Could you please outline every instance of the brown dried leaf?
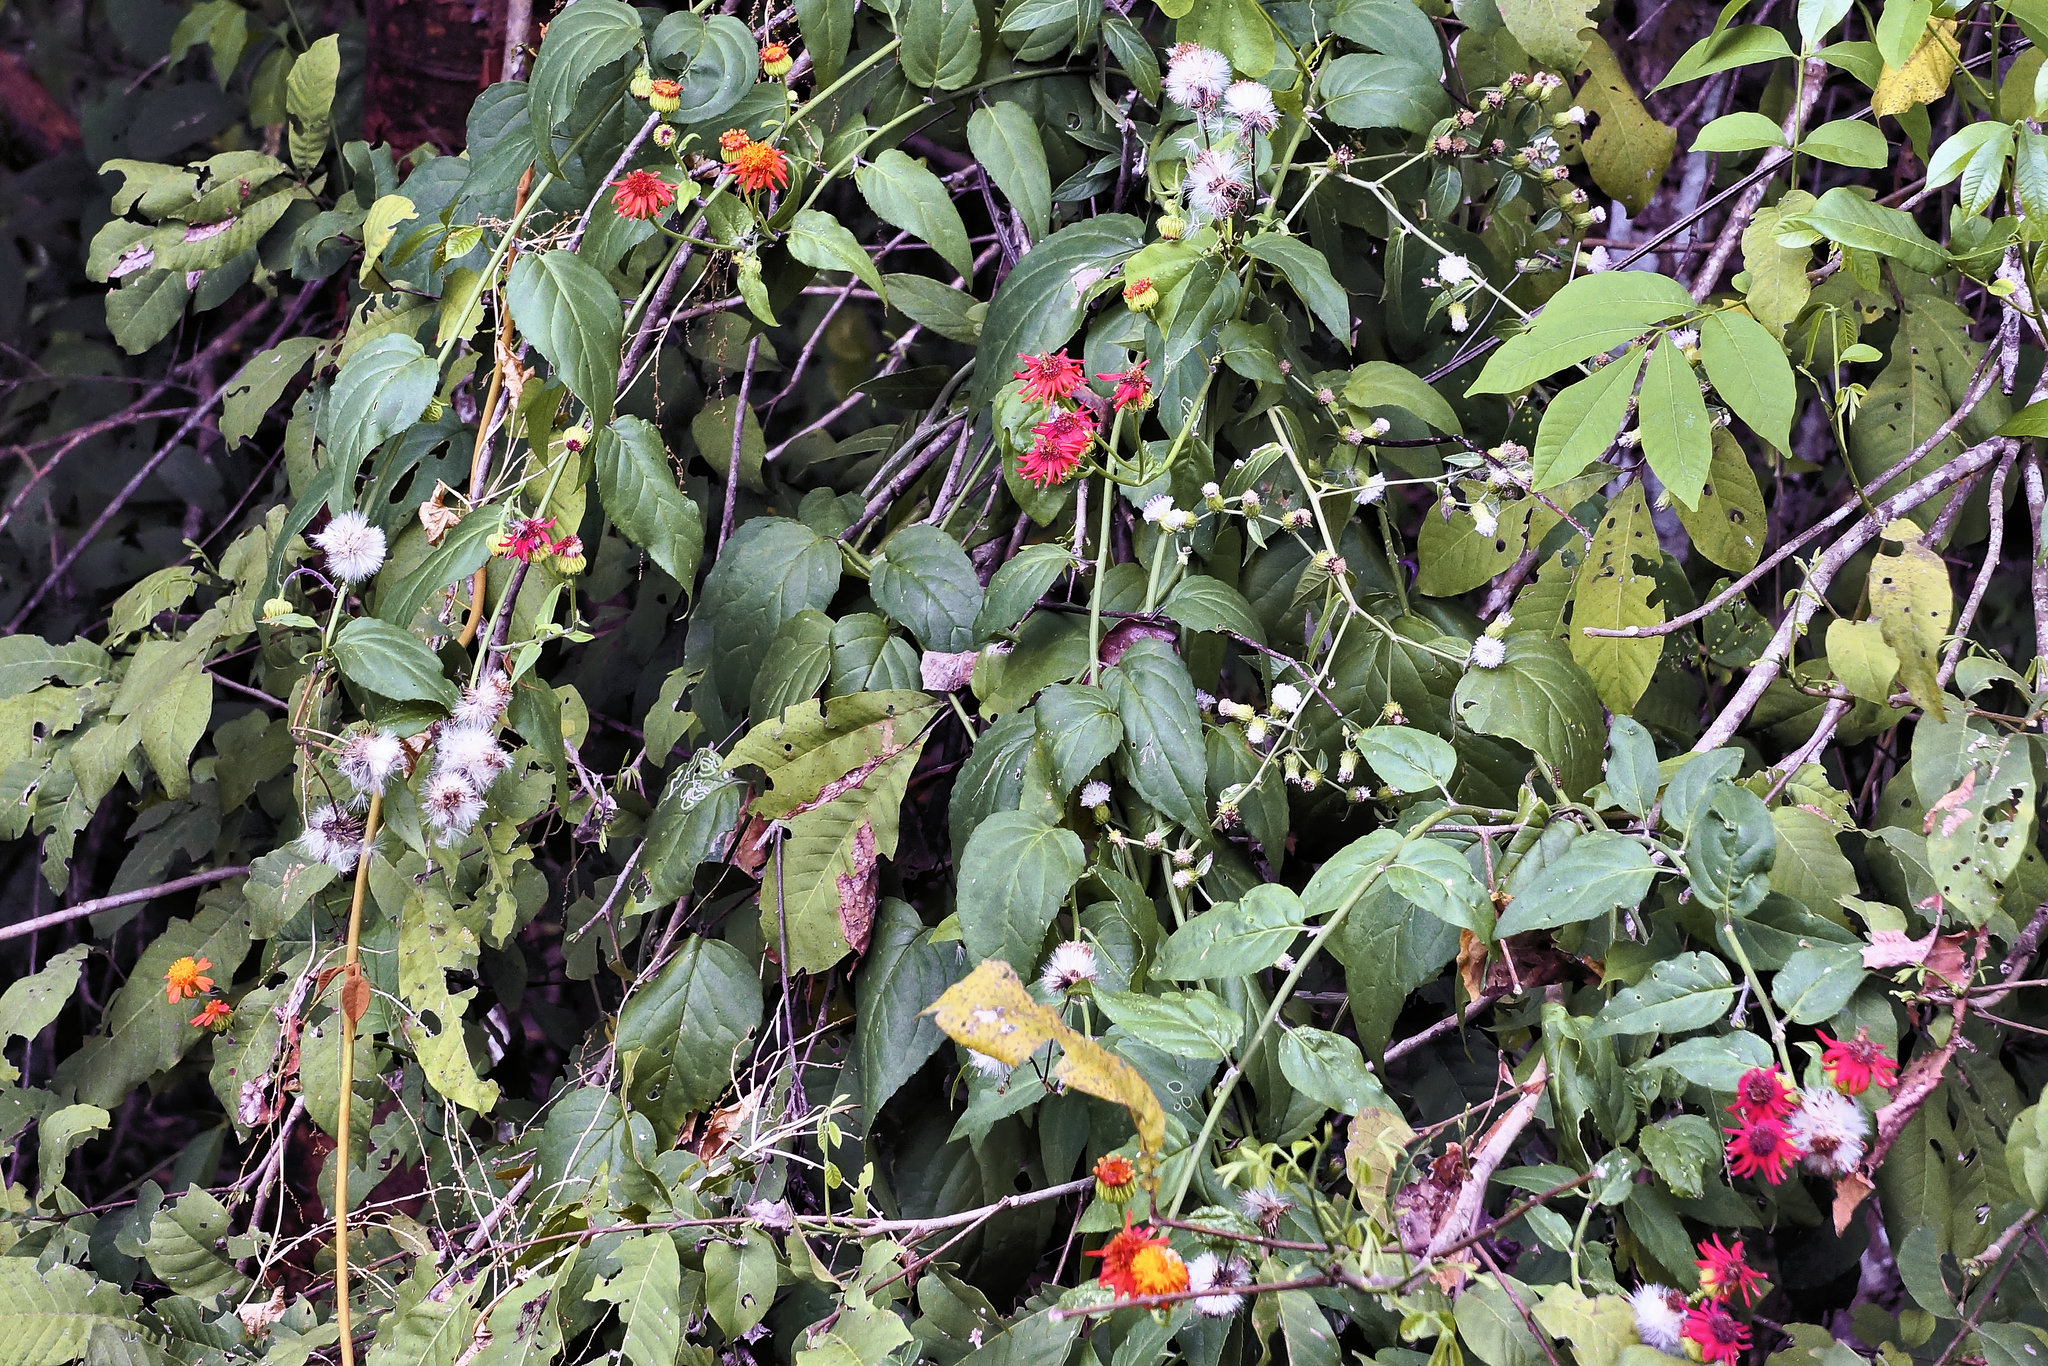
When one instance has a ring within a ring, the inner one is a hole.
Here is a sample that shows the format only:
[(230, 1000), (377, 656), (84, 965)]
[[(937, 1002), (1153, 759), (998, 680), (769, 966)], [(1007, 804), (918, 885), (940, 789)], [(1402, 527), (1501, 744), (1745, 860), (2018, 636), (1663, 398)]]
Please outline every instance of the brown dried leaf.
[(847, 942), (856, 955), (863, 954), (869, 942), (877, 909), (877, 849), (872, 824), (863, 820), (854, 835), (850, 872), (839, 874), (836, 879), (841, 927)]
[(438, 480), (432, 498), (420, 503), (417, 513), (430, 545), (439, 545), (449, 529), (458, 524), (466, 514), (464, 509), (447, 507), (445, 500), (452, 492), (445, 483)]

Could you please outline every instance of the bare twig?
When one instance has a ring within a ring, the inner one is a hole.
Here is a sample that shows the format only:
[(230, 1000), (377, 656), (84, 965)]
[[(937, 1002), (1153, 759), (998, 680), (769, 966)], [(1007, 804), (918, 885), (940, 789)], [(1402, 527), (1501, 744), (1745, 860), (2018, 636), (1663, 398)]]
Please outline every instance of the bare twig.
[(0, 942), (26, 936), (43, 929), (89, 917), (99, 912), (227, 880), (248, 873), (249, 864), (221, 867), (192, 874), (160, 884), (91, 900), (0, 928)]

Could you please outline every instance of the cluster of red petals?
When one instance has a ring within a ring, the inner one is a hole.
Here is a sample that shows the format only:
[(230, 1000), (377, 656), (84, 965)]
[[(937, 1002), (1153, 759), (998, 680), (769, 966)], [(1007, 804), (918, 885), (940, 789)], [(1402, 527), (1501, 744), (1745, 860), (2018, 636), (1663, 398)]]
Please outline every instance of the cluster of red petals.
[(1749, 1346), (1750, 1329), (1736, 1320), (1722, 1302), (1711, 1300), (1688, 1310), (1681, 1335), (1695, 1347), (1702, 1362), (1736, 1363)]
[(1094, 440), (1096, 429), (1095, 417), (1085, 411), (1071, 410), (1056, 413), (1033, 428), (1033, 444), (1018, 460), (1018, 475), (1041, 488), (1064, 483), (1073, 473)]
[(1739, 1177), (1760, 1176), (1771, 1185), (1781, 1184), (1803, 1153), (1781, 1120), (1765, 1118), (1750, 1121), (1738, 1128), (1723, 1131), (1730, 1136), (1726, 1145), (1726, 1156), (1733, 1174)]
[(781, 189), (788, 184), (788, 159), (780, 150), (764, 142), (749, 141), (732, 154), (730, 162), (735, 179), (743, 191), (751, 193), (770, 188)]
[(1127, 1186), (1135, 1180), (1135, 1170), (1132, 1163), (1121, 1155), (1111, 1153), (1099, 1158), (1094, 1165), (1093, 1174), (1096, 1180), (1105, 1187), (1120, 1188)]
[(1753, 1302), (1764, 1277), (1746, 1262), (1743, 1242), (1739, 1239), (1731, 1245), (1724, 1245), (1717, 1234), (1697, 1244), (1700, 1290), (1710, 1299), (1729, 1299), (1738, 1293), (1746, 1304)]
[(634, 170), (611, 184), (614, 189), (613, 204), (618, 216), (629, 219), (646, 219), (654, 217), (674, 202), (676, 198), (674, 188), (652, 171)]
[(537, 556), (543, 556), (555, 552), (558, 544), (550, 534), (554, 526), (554, 519), (525, 518), (516, 521), (501, 539), (498, 546), (500, 554), (529, 563)]
[(1019, 355), (1023, 367), (1013, 372), (1013, 378), (1025, 381), (1022, 394), (1025, 399), (1035, 403), (1047, 404), (1066, 401), (1079, 389), (1085, 379), (1085, 370), (1080, 361), (1071, 358), (1063, 351), (1036, 356)]
[(1799, 1109), (1800, 1099), (1798, 1091), (1784, 1075), (1774, 1069), (1758, 1067), (1747, 1070), (1739, 1081), (1734, 1104), (1727, 1108), (1745, 1122), (1782, 1121)]
[(1113, 407), (1120, 411), (1131, 408), (1144, 408), (1151, 400), (1151, 382), (1145, 372), (1146, 361), (1140, 360), (1136, 365), (1125, 371), (1098, 374), (1096, 378), (1110, 382), (1115, 386), (1110, 401)]
[(1859, 1026), (1854, 1040), (1839, 1041), (1823, 1031), (1817, 1031), (1825, 1047), (1821, 1066), (1836, 1089), (1845, 1095), (1860, 1095), (1874, 1085), (1888, 1090), (1896, 1086), (1899, 1073), (1899, 1063), (1888, 1055), (1883, 1045), (1869, 1039), (1867, 1029)]
[(209, 1029), (224, 1029), (233, 1016), (233, 1009), (226, 1001), (211, 998), (189, 1022), (193, 1026)]
[(1149, 1248), (1165, 1248), (1169, 1235), (1163, 1230), (1126, 1225), (1100, 1250), (1088, 1252), (1086, 1256), (1100, 1258), (1102, 1262), (1098, 1275), (1099, 1283), (1114, 1292), (1118, 1298), (1130, 1298), (1140, 1293), (1133, 1266), (1139, 1254)]

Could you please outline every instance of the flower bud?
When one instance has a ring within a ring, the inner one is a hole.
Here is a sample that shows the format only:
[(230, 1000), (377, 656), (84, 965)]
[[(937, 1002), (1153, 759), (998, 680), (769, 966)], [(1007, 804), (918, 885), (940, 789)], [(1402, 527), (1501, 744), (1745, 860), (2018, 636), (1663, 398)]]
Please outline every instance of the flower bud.
[(767, 44), (761, 48), (762, 73), (771, 79), (782, 79), (793, 69), (794, 61), (785, 43), (776, 42)]
[(265, 600), (262, 609), (262, 620), (267, 623), (274, 622), (295, 612), (294, 604), (287, 598), (280, 596)]
[(629, 92), (634, 99), (647, 100), (653, 92), (653, 80), (650, 70), (644, 65), (636, 69), (629, 83)]
[(678, 131), (672, 124), (662, 123), (655, 128), (652, 134), (652, 138), (656, 146), (665, 150), (672, 149), (678, 140)]
[(446, 411), (445, 404), (438, 396), (429, 400), (422, 415), (422, 420), (429, 423), (434, 423), (439, 421)]
[(1127, 283), (1123, 291), (1123, 298), (1128, 308), (1135, 312), (1147, 312), (1157, 305), (1160, 297), (1150, 278), (1141, 278)]
[(1185, 221), (1176, 214), (1167, 214), (1161, 216), (1155, 225), (1161, 239), (1171, 241), (1178, 240), (1185, 234)]

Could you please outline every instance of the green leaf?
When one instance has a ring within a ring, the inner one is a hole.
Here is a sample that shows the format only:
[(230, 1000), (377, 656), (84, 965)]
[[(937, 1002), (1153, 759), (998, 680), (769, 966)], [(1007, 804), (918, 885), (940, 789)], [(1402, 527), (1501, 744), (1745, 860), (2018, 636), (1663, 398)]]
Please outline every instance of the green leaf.
[(1646, 818), (1656, 801), (1659, 785), (1658, 762), (1654, 743), (1647, 729), (1631, 717), (1615, 716), (1609, 727), (1609, 755), (1605, 770), (1606, 783), (1611, 796), (1623, 809), (1640, 818)]
[(1159, 610), (1190, 632), (1229, 632), (1263, 643), (1265, 639), (1264, 629), (1241, 593), (1218, 580), (1205, 575), (1190, 574), (1178, 582)]
[(1410, 412), (1443, 433), (1460, 434), (1463, 430), (1455, 410), (1437, 390), (1412, 371), (1391, 362), (1370, 361), (1354, 368), (1344, 386), (1343, 397), (1351, 405), (1368, 409), (1394, 407)]
[[(1486, 1366), (1543, 1366), (1545, 1359), (1542, 1345), (1497, 1279), (1490, 1276), (1473, 1279), (1455, 1301), (1454, 1312), (1460, 1343)], [(1521, 1294), (1522, 1303), (1526, 1307), (1529, 1296)]]
[(225, 392), (219, 427), (223, 442), (230, 450), (255, 435), (268, 411), (276, 404), (285, 389), (305, 367), (308, 360), (325, 344), (317, 337), (287, 338), (276, 346), (251, 358), (234, 376)]
[(926, 276), (892, 272), (884, 277), (890, 305), (913, 321), (949, 340), (973, 346), (979, 339), (988, 305), (977, 301), (973, 295)]
[(111, 1120), (108, 1112), (100, 1107), (84, 1104), (72, 1104), (44, 1116), (37, 1125), (38, 1161), (37, 1188), (41, 1201), (53, 1201), (57, 1187), (63, 1183), (68, 1156), (78, 1147), (109, 1126)]
[(712, 1317), (730, 1340), (740, 1338), (764, 1317), (774, 1301), (777, 1278), (777, 1259), (773, 1244), (763, 1230), (749, 1230), (739, 1245), (717, 1238), (705, 1245), (703, 1256), (706, 1301)]
[(1873, 34), (1880, 55), (1887, 66), (1895, 68), (1905, 67), (1923, 35), (1934, 8), (1933, 0), (1885, 0)]
[(1050, 760), (1061, 794), (1072, 791), (1101, 763), (1112, 754), (1123, 737), (1123, 727), (1114, 703), (1102, 688), (1083, 684), (1061, 684), (1046, 688), (1026, 714), (1035, 717), (1041, 749)]
[(1741, 915), (1755, 909), (1769, 891), (1768, 876), (1776, 857), (1776, 833), (1768, 811), (1757, 796), (1745, 788), (1722, 780), (1711, 787), (1712, 796), (1692, 814), (1685, 856), (1695, 895), (1702, 903), (1724, 915)]
[(1575, 478), (1606, 453), (1620, 432), (1647, 354), (1645, 348), (1635, 345), (1619, 358), (1558, 392), (1545, 408), (1538, 429), (1533, 456), (1533, 488), (1545, 491)]
[(1594, 26), (1590, 15), (1594, 0), (1500, 0), (1500, 12), (1509, 31), (1528, 55), (1543, 65), (1557, 67), (1568, 72), (1578, 70), (1588, 45), (1586, 31)]
[(822, 610), (829, 605), (842, 575), (838, 546), (799, 521), (764, 516), (745, 523), (733, 535), (705, 578), (701, 612), (713, 628), (717, 651), (711, 668), (721, 696), (735, 704), (746, 696), (760, 662), (781, 625), (802, 610)]
[(0, 638), (0, 699), (21, 696), (52, 680), (73, 685), (86, 683), (104, 677), (111, 667), (111, 658), (103, 647), (88, 640), (76, 640), (56, 646), (37, 636), (18, 634)]
[(1081, 840), (1069, 830), (1049, 825), (1027, 812), (995, 813), (980, 823), (969, 838), (960, 866), (957, 902), (962, 935), (971, 962), (1003, 958), (1026, 977), (1037, 969), (1043, 942), (1064, 899), (1087, 864)]
[(0, 1360), (11, 1366), (56, 1366), (85, 1358), (87, 1345), (97, 1327), (131, 1331), (141, 1313), (142, 1301), (76, 1267), (59, 1260), (43, 1268), (35, 1257), (0, 1256), (0, 1316), (8, 1327), (6, 1347), (0, 1347)]
[(1351, 323), (1347, 294), (1335, 280), (1323, 255), (1301, 239), (1267, 230), (1244, 241), (1243, 248), (1247, 256), (1277, 267), (1318, 321), (1342, 342), (1349, 342)]
[(744, 799), (744, 784), (725, 771), (716, 750), (706, 747), (670, 774), (647, 824), (646, 850), (641, 867), (647, 879), (650, 894), (656, 901), (672, 901), (690, 891), (697, 868), (726, 849)]
[[(479, 1077), (465, 1040), (462, 1020), (477, 988), (451, 989), (450, 974), (468, 973), (475, 967), (481, 950), (479, 931), (481, 908), (474, 906), (459, 911), (446, 892), (431, 882), (405, 898), (398, 929), (398, 978), (400, 994), (409, 1008), (402, 1030), (430, 1087), (447, 1101), (486, 1114), (495, 1106), (500, 1088), (496, 1082)], [(479, 917), (475, 924), (465, 922), (464, 913)]]
[(876, 604), (894, 620), (907, 627), (928, 651), (955, 652), (970, 649), (974, 638), (973, 625), (983, 601), (983, 591), (972, 564), (958, 542), (939, 528), (917, 523), (898, 532), (884, 543), (873, 562), (869, 587)]
[(1334, 15), (1327, 20), (1332, 33), (1368, 49), (1402, 59), (1426, 69), (1442, 70), (1443, 49), (1433, 24), (1410, 0), (1341, 0)]
[(1845, 897), (1856, 896), (1860, 889), (1855, 869), (1840, 848), (1834, 823), (1812, 810), (1801, 806), (1781, 806), (1771, 811), (1776, 837), (1784, 856), (1775, 860), (1769, 877), (1772, 889), (1824, 914)]
[(760, 60), (759, 49), (750, 28), (732, 15), (717, 14), (705, 19), (680, 10), (665, 17), (650, 42), (650, 54), (671, 71), (676, 71), (683, 87), (671, 119), (683, 124), (708, 122), (732, 111), (755, 85)]
[(1186, 920), (1162, 945), (1152, 971), (1159, 977), (1183, 981), (1241, 978), (1273, 966), (1298, 938), (1308, 914), (1299, 897), (1283, 886), (1267, 883), (1249, 888), (1238, 901), (1222, 903)]
[(1729, 309), (1707, 315), (1699, 321), (1701, 358), (1708, 378), (1721, 398), (1750, 428), (1782, 452), (1791, 450), (1790, 426), (1795, 412), (1795, 379), (1783, 348), (1764, 326), (1740, 309)]
[(1728, 70), (1759, 63), (1797, 57), (1783, 35), (1774, 27), (1758, 24), (1747, 24), (1721, 29), (1696, 43), (1674, 64), (1651, 93)]
[(1880, 169), (1890, 163), (1890, 146), (1881, 131), (1874, 125), (1857, 119), (1840, 119), (1826, 122), (1808, 132), (1797, 147), (1799, 153), (1829, 163), (1861, 169)]
[(89, 944), (79, 944), (53, 955), (38, 972), (14, 980), (0, 996), (0, 1042), (9, 1038), (34, 1039), (55, 1020), (76, 989), (82, 965), (90, 949)]
[(1036, 123), (1023, 106), (1011, 101), (1003, 101), (976, 109), (968, 121), (967, 134), (971, 152), (1018, 213), (1032, 241), (1046, 237), (1050, 221), (1052, 185), (1043, 143)]
[(1368, 1068), (1357, 1044), (1340, 1034), (1299, 1025), (1284, 1032), (1277, 1051), (1281, 1071), (1291, 1085), (1310, 1098), (1342, 1114), (1355, 1115), (1366, 1109), (1395, 1109), (1382, 1087)]
[(974, 623), (974, 643), (981, 644), (1014, 630), (1057, 578), (1075, 564), (1067, 548), (1052, 542), (1025, 546), (997, 570), (991, 578)]
[(375, 615), (397, 627), (409, 628), (431, 599), (449, 584), (468, 579), (490, 559), (490, 543), (503, 526), (502, 509), (488, 505), (471, 513), (445, 534), (443, 542), (402, 579), (388, 587), (380, 585), (374, 600)]
[(638, 12), (620, 0), (584, 0), (588, 8), (579, 3), (550, 22), (528, 82), (528, 108), (532, 124), (533, 143), (547, 170), (560, 170), (553, 149), (552, 131), (568, 117), (585, 82), (603, 68), (627, 56), (640, 46), (643, 30)]
[(1707, 1027), (1726, 1013), (1733, 1001), (1735, 992), (1726, 966), (1712, 954), (1695, 950), (1658, 962), (1639, 985), (1621, 990), (1602, 1010), (1593, 1029), (1593, 1037), (1681, 1032)]
[(1662, 181), (1676, 147), (1677, 131), (1661, 122), (1646, 109), (1636, 95), (1629, 78), (1607, 43), (1596, 35), (1589, 41), (1584, 60), (1590, 74), (1578, 92), (1577, 101), (1599, 120), (1583, 147), (1586, 163), (1596, 185), (1636, 214), (1645, 210)]
[(873, 211), (885, 221), (929, 244), (960, 276), (971, 281), (974, 271), (973, 254), (963, 222), (942, 182), (929, 169), (900, 150), (891, 148), (878, 155), (873, 163), (857, 169), (855, 179), (861, 193)]
[(806, 50), (810, 53), (821, 88), (836, 81), (845, 65), (852, 37), (855, 6), (854, 0), (796, 0), (795, 6), (800, 33)]
[(885, 305), (890, 302), (881, 274), (854, 234), (829, 215), (816, 210), (805, 209), (798, 212), (792, 222), (787, 243), (791, 256), (818, 269), (843, 271), (854, 275), (881, 296)]
[(1590, 635), (1588, 629), (1636, 630), (1661, 624), (1665, 614), (1649, 602), (1657, 588), (1653, 575), (1663, 557), (1642, 482), (1636, 482), (1611, 502), (1600, 520), (1574, 585), (1569, 643), (1573, 657), (1592, 680), (1604, 706), (1618, 714), (1630, 713), (1646, 691), (1662, 654), (1663, 636), (1627, 637)]
[(212, 712), (213, 678), (194, 660), (191, 666), (174, 676), (145, 700), (137, 712), (141, 744), (169, 797), (184, 797), (190, 788), (188, 769), (191, 753), (205, 733)]
[(1865, 978), (1860, 944), (1818, 945), (1799, 949), (1772, 978), (1771, 993), (1793, 1024), (1814, 1025), (1831, 1021), (1847, 1007), (1849, 1001)]
[(183, 317), (185, 305), (190, 295), (184, 272), (156, 268), (128, 281), (106, 296), (106, 314), (108, 325), (116, 341), (127, 354), (136, 355), (148, 350), (163, 340)]
[(224, 1294), (239, 1298), (251, 1284), (217, 1249), (230, 1230), (230, 1212), (208, 1192), (193, 1184), (174, 1202), (158, 1209), (142, 1249), (154, 1277), (177, 1292), (203, 1301)]
[(1186, 991), (1168, 990), (1157, 996), (1134, 992), (1098, 992), (1093, 999), (1110, 1021), (1144, 1044), (1178, 1058), (1202, 1060), (1228, 1058), (1242, 1038), (1244, 1019), (1215, 994), (1199, 988)]
[(1495, 930), (1500, 937), (1596, 919), (1619, 909), (1638, 906), (1649, 891), (1655, 868), (1641, 842), (1624, 835), (1601, 831), (1581, 834), (1521, 886), (1509, 885), (1512, 897)]
[(1126, 744), (1119, 756), (1119, 769), (1146, 802), (1193, 831), (1206, 830), (1206, 758), (1200, 717), (1186, 665), (1171, 648), (1156, 640), (1144, 639), (1128, 648), (1118, 665), (1103, 672), (1102, 680), (1122, 719)]
[(1757, 478), (1739, 441), (1723, 427), (1713, 432), (1713, 459), (1696, 508), (1674, 503), (1673, 510), (1685, 528), (1695, 550), (1722, 568), (1744, 574), (1760, 561), (1768, 514)]
[(439, 383), (438, 365), (412, 336), (393, 334), (378, 338), (355, 352), (341, 368), (319, 418), (320, 432), (334, 470), (330, 505), (337, 513), (352, 505), (355, 479), (364, 461), (381, 443), (417, 423), (434, 397)]
[(1722, 1151), (1721, 1139), (1712, 1121), (1699, 1115), (1681, 1114), (1643, 1128), (1638, 1137), (1638, 1146), (1654, 1171), (1677, 1196), (1688, 1199), (1700, 1198), (1704, 1189), (1702, 1175), (1711, 1163), (1718, 1167)]
[(1428, 68), (1398, 57), (1355, 53), (1338, 57), (1323, 68), (1316, 81), (1316, 101), (1327, 119), (1347, 128), (1397, 128), (1416, 133), (1427, 132), (1449, 107), (1438, 81), (1438, 75)]
[(1643, 450), (1651, 467), (1679, 503), (1691, 509), (1697, 506), (1712, 464), (1712, 424), (1693, 368), (1681, 350), (1666, 337), (1651, 350), (1638, 401)]
[(725, 941), (692, 936), (653, 980), (631, 994), (620, 1009), (614, 1044), (626, 1081), (625, 1095), (636, 1111), (646, 1114), (670, 1134), (688, 1115), (709, 1110), (729, 1088), (745, 1042), (760, 1025), (763, 995), (756, 966)]
[(1941, 651), (1953, 619), (1954, 601), (1946, 564), (1938, 553), (1921, 542), (1912, 523), (1906, 522), (1887, 529), (1903, 536), (1899, 553), (1877, 555), (1870, 564), (1868, 580), (1872, 616), (1880, 626), (1885, 641), (1899, 657), (1899, 683), (1935, 720), (1945, 717), (1945, 701), (1938, 674)]
[(904, 78), (917, 87), (956, 90), (972, 79), (981, 64), (982, 42), (976, 6), (969, 0), (901, 0), (897, 8), (897, 29), (903, 41), (898, 53)]
[(1947, 268), (1948, 254), (1922, 232), (1910, 214), (1876, 204), (1843, 185), (1828, 190), (1812, 208), (1785, 223), (1785, 227), (1802, 226), (1842, 246), (1873, 252), (1896, 261), (1902, 269), (1921, 274), (1939, 274)]
[(1457, 758), (1455, 748), (1445, 739), (1410, 726), (1376, 725), (1354, 736), (1353, 747), (1382, 780), (1402, 793), (1422, 793), (1447, 787), (1455, 773)]
[(452, 709), (458, 699), (455, 687), (444, 677), (440, 661), (415, 635), (377, 618), (358, 618), (348, 621), (336, 635), (333, 648), (343, 676), (362, 687), (393, 701), (427, 701)]
[(1491, 357), (1468, 393), (1515, 393), (1561, 369), (1630, 342), (1658, 324), (1693, 311), (1697, 308), (1684, 288), (1671, 278), (1643, 271), (1608, 271), (1579, 276), (1553, 296), (1529, 331), (1510, 337)]
[[(507, 304), (519, 329), (549, 361), (557, 376), (589, 409), (594, 426), (610, 423), (618, 375), (622, 322), (618, 297), (602, 273), (571, 251), (521, 254), (513, 264), (506, 295)], [(624, 9), (616, 0), (595, 0), (599, 4)]]
[(316, 41), (294, 61), (285, 83), (290, 155), (295, 168), (303, 174), (312, 172), (323, 159), (332, 127), (331, 114), (340, 71), (339, 37), (331, 34)]
[(1739, 111), (1718, 117), (1701, 129), (1689, 150), (1693, 152), (1725, 153), (1786, 146), (1786, 139), (1777, 121), (1755, 111)]
[[(1064, 228), (1034, 246), (1018, 262), (995, 293), (980, 330), (982, 363), (977, 368), (968, 407), (984, 408), (1010, 379), (1019, 355), (1047, 353), (1062, 348), (1075, 333), (1097, 288), (1111, 284), (1122, 261), (1145, 244), (1145, 225), (1129, 215), (1109, 214), (1083, 220)], [(891, 291), (899, 289), (891, 276)]]
[(607, 517), (628, 540), (640, 547), (688, 593), (692, 592), (703, 549), (704, 531), (702, 514), (694, 499), (679, 488), (658, 429), (640, 417), (628, 415), (596, 434), (594, 460), (598, 493)]
[(921, 1013), (956, 980), (950, 951), (932, 943), (915, 911), (901, 900), (887, 898), (880, 905), (870, 946), (855, 977), (855, 1047), (859, 1057), (863, 1107), (871, 1120), (939, 1047), (945, 1037), (934, 1019)]
[(1603, 745), (1602, 708), (1590, 681), (1561, 645), (1519, 632), (1506, 639), (1506, 657), (1498, 669), (1468, 669), (1456, 687), (1451, 708), (1460, 725), (1513, 741), (1533, 750), (1553, 780), (1566, 794), (1583, 793), (1598, 780)]

